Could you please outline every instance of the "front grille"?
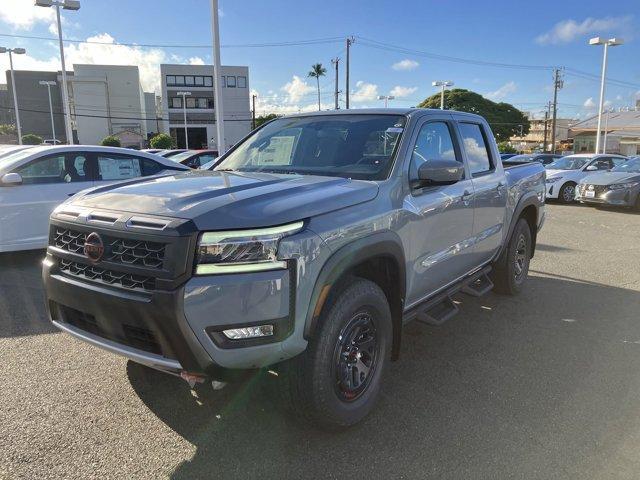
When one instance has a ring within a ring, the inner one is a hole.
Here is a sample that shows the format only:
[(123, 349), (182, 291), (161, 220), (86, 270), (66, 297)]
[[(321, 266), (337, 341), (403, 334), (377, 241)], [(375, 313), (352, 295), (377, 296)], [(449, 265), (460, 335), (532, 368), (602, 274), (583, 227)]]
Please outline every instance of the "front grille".
[(147, 328), (125, 324), (114, 324), (108, 329), (103, 328), (93, 315), (65, 306), (60, 305), (60, 309), (62, 316), (62, 321), (82, 330), (105, 339), (113, 341), (141, 350), (159, 355), (163, 355), (162, 349), (154, 333)]
[(148, 290), (154, 290), (156, 285), (155, 278), (147, 276), (119, 272), (99, 267), (61, 259), (59, 265), (60, 270), (70, 275), (82, 277), (89, 280), (102, 282), (109, 285), (118, 286), (129, 289)]
[[(113, 262), (150, 268), (158, 269), (162, 269), (165, 257), (165, 250), (166, 244), (157, 242), (127, 239), (119, 238), (101, 234), (105, 248), (105, 255), (104, 259)], [(79, 254), (83, 254), (87, 233), (60, 227), (55, 227), (53, 234), (53, 243), (56, 247), (69, 252)]]

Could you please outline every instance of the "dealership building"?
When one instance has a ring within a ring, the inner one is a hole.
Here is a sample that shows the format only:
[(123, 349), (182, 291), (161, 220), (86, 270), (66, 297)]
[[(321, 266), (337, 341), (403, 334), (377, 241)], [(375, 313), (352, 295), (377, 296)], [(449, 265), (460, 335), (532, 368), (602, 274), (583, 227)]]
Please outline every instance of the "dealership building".
[[(160, 66), (162, 87), (162, 106), (164, 130), (175, 139), (178, 147), (185, 148), (185, 111), (189, 148), (217, 148), (217, 138), (215, 116), (214, 82), (213, 81), (214, 69), (213, 65), (196, 65), (164, 64)], [(222, 66), (220, 80), (224, 110), (225, 146), (229, 148), (249, 133), (251, 126), (250, 95), (248, 66)], [(179, 93), (188, 93), (188, 95), (179, 95)]]

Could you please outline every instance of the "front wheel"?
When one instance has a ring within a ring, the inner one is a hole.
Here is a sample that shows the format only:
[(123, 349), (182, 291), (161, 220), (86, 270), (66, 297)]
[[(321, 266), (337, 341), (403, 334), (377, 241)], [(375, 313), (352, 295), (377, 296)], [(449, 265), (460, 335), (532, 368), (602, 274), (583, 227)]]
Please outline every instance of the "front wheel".
[(391, 314), (384, 292), (374, 282), (354, 277), (347, 286), (325, 307), (318, 328), (304, 353), (284, 364), (283, 376), (286, 399), (290, 406), (298, 416), (323, 428), (333, 430), (346, 428), (359, 422), (367, 416), (373, 408), (379, 394), (382, 377), (391, 348), (392, 328)]
[(506, 249), (493, 267), (491, 274), (491, 278), (494, 284), (494, 290), (498, 293), (513, 295), (520, 293), (528, 275), (529, 266), (532, 248), (532, 234), (528, 223), (524, 218), (520, 218), (517, 223), (512, 234)]
[(570, 182), (563, 185), (560, 190), (558, 195), (558, 199), (563, 203), (573, 203), (575, 200), (575, 190), (577, 184)]

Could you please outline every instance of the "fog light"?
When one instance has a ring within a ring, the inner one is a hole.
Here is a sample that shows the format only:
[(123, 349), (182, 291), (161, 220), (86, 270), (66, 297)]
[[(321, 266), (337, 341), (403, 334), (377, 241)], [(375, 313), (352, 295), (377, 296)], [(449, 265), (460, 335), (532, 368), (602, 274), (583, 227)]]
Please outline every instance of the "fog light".
[(261, 337), (269, 336), (273, 336), (273, 325), (260, 325), (262, 326), (247, 327), (232, 329), (224, 330), (223, 332), (226, 337), (233, 340)]

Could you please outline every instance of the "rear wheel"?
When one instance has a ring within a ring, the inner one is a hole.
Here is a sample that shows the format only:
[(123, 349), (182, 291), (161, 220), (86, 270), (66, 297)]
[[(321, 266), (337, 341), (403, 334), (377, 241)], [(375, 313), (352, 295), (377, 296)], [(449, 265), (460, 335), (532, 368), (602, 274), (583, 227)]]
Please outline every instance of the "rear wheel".
[(298, 416), (321, 427), (332, 430), (346, 428), (359, 422), (367, 416), (375, 405), (379, 392), (384, 369), (391, 349), (392, 327), (390, 310), (384, 293), (375, 283), (355, 277), (342, 292), (326, 308), (320, 319), (319, 327), (309, 344), (306, 351), (283, 366), (284, 393), (290, 406)]
[(506, 249), (493, 267), (491, 274), (491, 278), (494, 284), (494, 290), (498, 293), (513, 295), (520, 293), (526, 280), (528, 273), (532, 247), (532, 237), (530, 228), (528, 223), (524, 218), (520, 218), (517, 223), (512, 234)]
[(572, 182), (568, 182), (563, 185), (560, 190), (558, 195), (558, 199), (563, 203), (573, 203), (575, 200), (575, 190), (576, 184)]

